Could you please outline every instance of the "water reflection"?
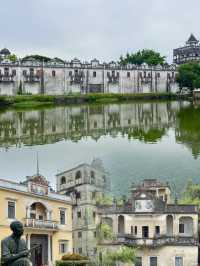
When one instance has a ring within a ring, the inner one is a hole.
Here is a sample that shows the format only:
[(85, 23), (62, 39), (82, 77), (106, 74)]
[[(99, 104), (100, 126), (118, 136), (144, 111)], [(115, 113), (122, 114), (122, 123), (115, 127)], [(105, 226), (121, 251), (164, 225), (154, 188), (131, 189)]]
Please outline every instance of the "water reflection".
[(195, 159), (196, 158), (197, 158), (200, 153), (200, 108), (191, 106), (189, 106), (189, 107), (181, 109), (178, 113), (177, 117), (178, 117), (177, 121), (176, 134), (175, 132), (176, 137), (176, 141), (186, 145), (192, 153)]
[(172, 102), (166, 103), (140, 103), (103, 105), (93, 106), (63, 107), (48, 109), (29, 111), (8, 111), (0, 114), (0, 146), (7, 148), (14, 146), (20, 147), (23, 145), (33, 145), (54, 143), (64, 139), (76, 142), (84, 138), (90, 137), (97, 141), (103, 136), (108, 135), (114, 138), (119, 134), (130, 139), (135, 139), (147, 143), (156, 143), (166, 134), (169, 128), (176, 128), (176, 139), (191, 148), (194, 155), (197, 156), (200, 151), (199, 143), (200, 131), (200, 123), (199, 109), (195, 109), (186, 102)]

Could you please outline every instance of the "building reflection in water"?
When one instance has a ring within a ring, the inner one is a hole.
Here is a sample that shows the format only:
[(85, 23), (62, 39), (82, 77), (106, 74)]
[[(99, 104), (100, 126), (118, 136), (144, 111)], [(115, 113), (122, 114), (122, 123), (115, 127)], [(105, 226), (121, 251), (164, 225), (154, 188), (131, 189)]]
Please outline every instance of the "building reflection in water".
[[(164, 136), (170, 127), (177, 129), (178, 139), (181, 135), (179, 126), (181, 116), (177, 121), (177, 114), (186, 107), (189, 103), (170, 102), (168, 103), (141, 103), (119, 104), (91, 106), (63, 107), (30, 111), (8, 111), (0, 114), (0, 146), (8, 148), (11, 146), (32, 145), (55, 143), (64, 139), (76, 142), (86, 137), (90, 137), (97, 141), (102, 136), (109, 135), (114, 138), (119, 134), (130, 139), (137, 139), (146, 142), (157, 142)], [(192, 108), (192, 113), (197, 111)], [(191, 120), (189, 114), (187, 119)]]

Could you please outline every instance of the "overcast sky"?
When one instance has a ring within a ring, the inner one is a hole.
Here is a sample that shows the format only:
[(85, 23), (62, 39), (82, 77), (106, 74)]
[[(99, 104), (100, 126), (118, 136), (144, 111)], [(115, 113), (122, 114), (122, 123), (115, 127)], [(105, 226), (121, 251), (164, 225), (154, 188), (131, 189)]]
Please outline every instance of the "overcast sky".
[(1, 29), (0, 48), (7, 47), (14, 53), (20, 56), (31, 54), (43, 54), (52, 57), (60, 57), (67, 60), (77, 57), (83, 60), (89, 60), (95, 58), (105, 61), (116, 60), (122, 54), (144, 48), (152, 48), (167, 56), (170, 62), (173, 49), (183, 44), (192, 32), (200, 39), (200, 18), (199, 14), (200, 8), (200, 0), (93, 0), (0, 0), (0, 21)]

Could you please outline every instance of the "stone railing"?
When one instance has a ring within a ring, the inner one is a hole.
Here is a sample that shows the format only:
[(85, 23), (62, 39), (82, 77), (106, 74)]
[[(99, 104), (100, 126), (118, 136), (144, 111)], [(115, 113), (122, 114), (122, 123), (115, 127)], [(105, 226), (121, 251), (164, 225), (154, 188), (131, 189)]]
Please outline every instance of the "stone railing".
[(38, 229), (43, 229), (54, 230), (58, 230), (58, 223), (54, 221), (50, 220), (40, 220), (28, 218), (25, 218), (25, 222), (24, 226), (26, 227)]
[(172, 236), (163, 236), (152, 238), (137, 238), (131, 235), (118, 235), (117, 238), (117, 242), (122, 243), (126, 245), (135, 246), (146, 246), (157, 247), (166, 245), (170, 245), (193, 246), (197, 246), (199, 245), (199, 241), (197, 238), (193, 237)]

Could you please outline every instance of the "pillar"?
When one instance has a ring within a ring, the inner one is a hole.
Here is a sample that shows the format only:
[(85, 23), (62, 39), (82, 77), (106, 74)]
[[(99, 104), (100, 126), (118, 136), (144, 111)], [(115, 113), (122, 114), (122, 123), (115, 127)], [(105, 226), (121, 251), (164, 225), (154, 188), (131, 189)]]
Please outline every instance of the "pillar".
[(51, 248), (51, 236), (52, 235), (48, 234), (48, 265), (51, 266), (52, 266), (52, 262), (51, 257), (52, 257)]

